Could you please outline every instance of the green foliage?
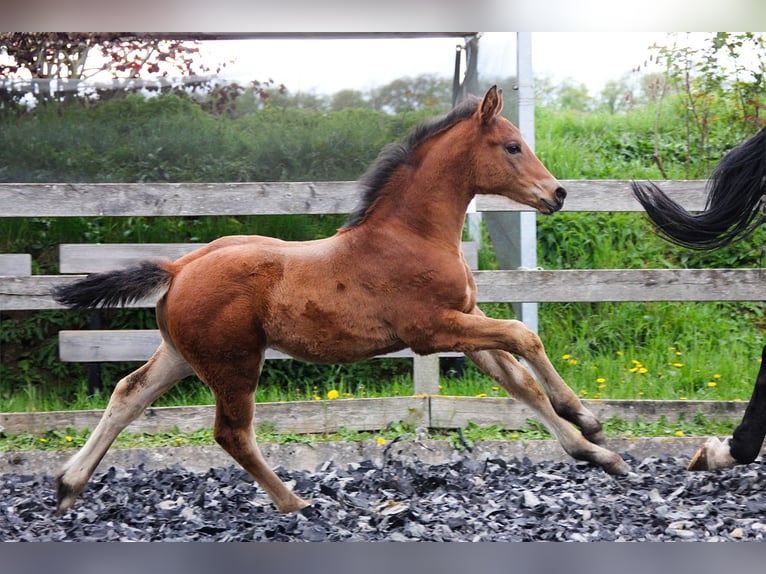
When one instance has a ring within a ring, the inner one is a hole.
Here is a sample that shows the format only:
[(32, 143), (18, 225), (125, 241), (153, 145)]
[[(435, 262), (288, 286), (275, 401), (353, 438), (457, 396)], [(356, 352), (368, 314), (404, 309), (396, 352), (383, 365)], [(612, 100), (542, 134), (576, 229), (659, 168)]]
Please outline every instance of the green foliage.
[[(207, 112), (189, 96), (162, 95), (147, 100), (133, 95), (97, 103), (74, 102), (61, 107), (41, 106), (26, 114), (0, 117), (5, 144), (0, 149), (0, 180), (18, 182), (184, 182), (352, 180), (358, 178), (385, 144), (400, 139), (415, 122), (435, 112), (427, 109), (391, 115), (368, 108), (314, 109), (266, 104), (221, 115)], [(576, 392), (588, 398), (747, 398), (759, 365), (758, 345), (766, 320), (762, 303), (629, 303), (540, 305), (540, 331), (553, 362)], [(542, 161), (560, 179), (681, 179), (700, 163), (701, 152), (685, 142), (686, 120), (678, 94), (664, 100), (657, 123), (657, 100), (626, 113), (595, 112), (537, 107), (536, 149)], [(158, 218), (136, 217), (0, 219), (0, 251), (32, 253), (35, 273), (57, 273), (57, 245), (81, 242), (206, 242), (222, 235), (255, 233), (298, 240), (329, 236), (342, 224), (344, 217), (284, 216)], [(614, 213), (564, 214), (538, 219), (538, 259), (543, 267), (554, 269), (685, 267), (762, 267), (765, 228), (738, 245), (711, 254), (679, 249), (657, 238), (643, 215)], [(5, 312), (0, 315), (0, 411), (103, 407), (113, 383), (137, 365), (111, 364), (104, 366), (105, 391), (87, 392), (85, 366), (58, 361), (56, 331), (86, 327), (87, 313), (49, 312)], [(315, 366), (293, 361), (270, 361), (263, 373), (257, 401), (325, 398), (331, 389), (343, 397), (411, 395), (410, 360), (377, 360), (350, 366)], [(462, 378), (442, 380), (443, 394), (504, 396), (504, 391), (469, 364)], [(214, 399), (204, 385), (190, 377), (162, 398), (159, 405), (210, 403)], [(112, 328), (154, 328), (154, 314), (146, 309), (105, 312), (105, 320)], [(709, 157), (739, 143), (743, 131), (721, 125), (706, 138)], [(479, 256), (481, 269), (498, 267), (487, 236)], [(511, 305), (485, 305), (484, 310), (494, 317), (513, 318)]]

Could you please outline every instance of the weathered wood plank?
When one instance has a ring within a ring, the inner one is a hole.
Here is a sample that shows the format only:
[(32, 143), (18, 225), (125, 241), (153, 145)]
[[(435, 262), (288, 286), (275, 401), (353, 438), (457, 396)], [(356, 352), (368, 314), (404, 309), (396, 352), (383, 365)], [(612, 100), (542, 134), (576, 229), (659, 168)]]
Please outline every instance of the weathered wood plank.
[[(119, 330), (59, 330), (59, 346), (60, 360), (67, 362), (101, 362), (146, 361), (154, 352), (162, 341), (158, 330), (141, 330), (121, 329)], [(379, 356), (378, 358), (412, 358), (416, 356), (409, 348)], [(273, 349), (268, 349), (266, 353), (266, 360), (281, 359), (290, 359), (290, 356)], [(454, 357), (463, 356), (462, 353), (448, 352), (439, 355), (443, 357)]]
[(31, 275), (32, 271), (31, 260), (31, 254), (0, 254), (0, 276), (16, 276)]
[(143, 244), (135, 243), (112, 243), (108, 244), (59, 244), (59, 271), (63, 274), (92, 273), (108, 271), (114, 269), (128, 266), (146, 259), (166, 259), (175, 260), (205, 245), (205, 243), (147, 243)]
[(752, 269), (669, 269), (527, 270), (474, 271), (479, 302), (588, 302), (611, 301), (619, 302), (638, 301), (766, 301), (766, 269), (756, 268)]
[[(567, 189), (568, 194), (562, 212), (640, 212), (644, 210), (631, 193), (629, 180), (561, 180), (562, 185)], [(669, 180), (656, 182), (668, 195), (689, 211), (701, 211), (704, 207), (706, 196), (706, 180)], [(533, 211), (530, 207), (524, 206), (498, 195), (476, 197), (476, 208), (478, 212), (505, 211)]]
[(0, 311), (23, 310), (37, 310), (60, 309), (64, 307), (56, 302), (50, 297), (51, 289), (56, 285), (72, 281), (77, 277), (84, 276), (72, 276), (68, 277), (53, 275), (32, 275), (30, 276), (0, 276)]
[[(267, 403), (257, 403), (254, 421), (254, 426), (265, 425), (279, 432), (314, 433), (336, 432), (341, 429), (368, 431), (383, 429), (388, 425), (402, 421), (415, 426), (428, 426), (428, 397), (398, 397)], [(0, 413), (0, 427), (11, 433), (74, 429), (78, 431), (95, 428), (102, 414), (103, 410), (78, 410), (25, 413)], [(192, 432), (204, 428), (212, 428), (214, 417), (214, 406), (197, 406), (193, 407), (163, 407), (149, 408), (126, 429), (130, 432), (171, 432), (175, 427), (184, 432)]]
[[(430, 425), (434, 428), (462, 428), (470, 422), (480, 426), (496, 425), (510, 430), (519, 428), (525, 424), (528, 419), (538, 419), (532, 410), (518, 400), (501, 397), (456, 397), (432, 395), (430, 399)], [(584, 404), (602, 421), (615, 417), (631, 422), (641, 421), (656, 422), (663, 416), (671, 423), (676, 423), (682, 418), (690, 421), (698, 411), (711, 420), (740, 420), (747, 405), (745, 401), (671, 401), (585, 400)]]
[(356, 182), (255, 182), (251, 183), (226, 183), (206, 184), (170, 183), (88, 184), (84, 183), (18, 184), (0, 184), (0, 205), (3, 205), (2, 217), (126, 216), (165, 216), (311, 214), (341, 214), (350, 212), (356, 204)]
[[(69, 274), (102, 272), (130, 265), (146, 259), (157, 258), (165, 258), (174, 260), (205, 245), (204, 243), (111, 243), (109, 244), (60, 244), (59, 251), (60, 272)], [(478, 247), (476, 242), (466, 241), (462, 243), (463, 254), (472, 270), (478, 268)]]
[[(469, 422), (481, 426), (495, 425), (511, 430), (522, 427), (534, 415), (524, 404), (509, 398), (433, 396), (424, 396), (267, 403), (257, 403), (254, 423), (256, 427), (265, 424), (280, 432), (313, 433), (329, 433), (343, 429), (369, 431), (384, 429), (388, 424), (401, 421), (414, 426), (445, 429), (465, 427)], [(740, 420), (748, 403), (737, 401), (640, 401), (618, 400), (601, 401), (585, 400), (586, 406), (602, 421), (615, 417), (631, 422), (639, 421), (654, 422), (664, 416), (669, 423), (692, 419), (698, 411), (711, 420)], [(50, 430), (65, 431), (68, 427), (78, 431), (95, 428), (103, 410), (46, 412), (0, 413), (0, 428), (10, 433), (30, 432), (41, 433)], [(204, 428), (213, 428), (214, 406), (193, 406), (189, 407), (151, 407), (127, 428), (128, 432), (169, 432), (176, 427), (183, 432), (191, 432)]]
[[(651, 269), (629, 270), (523, 270), (474, 271), (480, 303), (517, 302), (680, 301), (766, 301), (766, 268), (747, 269)], [(76, 280), (84, 275), (54, 276), (30, 276), (0, 277), (0, 310), (56, 309), (61, 307), (50, 298), (50, 291), (53, 286)], [(149, 307), (154, 305), (154, 301), (144, 301), (131, 306)]]
[[(305, 214), (346, 214), (353, 209), (357, 201), (357, 183), (348, 181), (327, 182), (260, 182), (203, 184), (181, 183), (127, 183), (123, 184), (101, 183), (97, 184), (77, 183), (4, 183), (0, 184), (0, 216), (9, 217), (118, 216), (163, 216)], [(632, 196), (627, 180), (561, 180), (569, 192), (564, 211), (643, 211)], [(695, 211), (704, 208), (705, 180), (660, 181), (663, 189), (686, 208)], [(528, 207), (499, 196), (478, 196), (477, 211), (531, 211)]]

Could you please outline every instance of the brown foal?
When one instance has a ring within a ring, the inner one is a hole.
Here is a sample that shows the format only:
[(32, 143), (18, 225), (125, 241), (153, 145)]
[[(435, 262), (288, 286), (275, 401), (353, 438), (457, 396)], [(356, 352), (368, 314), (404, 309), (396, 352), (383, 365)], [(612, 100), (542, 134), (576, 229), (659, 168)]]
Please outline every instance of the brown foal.
[[(501, 116), (502, 93), (493, 86), (482, 99), (469, 99), (445, 116), (418, 126), (404, 142), (387, 146), (360, 181), (364, 199), (347, 224), (331, 237), (315, 241), (289, 242), (258, 236), (223, 237), (173, 262), (148, 261), (131, 268), (93, 275), (59, 288), (54, 296), (69, 307), (84, 308), (123, 304), (152, 295), (159, 296), (156, 313), (163, 341), (148, 363), (118, 382), (102, 419), (82, 449), (66, 463), (58, 476), (58, 512), (70, 509), (119, 432), (180, 379), (194, 373), (211, 388), (216, 397), (215, 440), (258, 482), (281, 512), (297, 511), (310, 503), (288, 489), (266, 463), (254, 439), (254, 395), (268, 346), (304, 361), (347, 364), (408, 347), (420, 354), (461, 350), (512, 395), (531, 406), (572, 457), (589, 461), (614, 474), (628, 473), (628, 466), (619, 455), (598, 445), (604, 438), (600, 423), (563, 381), (546, 355), (540, 338), (518, 321), (487, 318), (478, 308), (473, 276), (461, 253), (460, 244), (466, 209), (475, 194), (500, 194), (550, 215), (560, 209), (567, 193), (525, 143), (517, 127)], [(539, 384), (514, 355), (523, 357), (537, 376)]]

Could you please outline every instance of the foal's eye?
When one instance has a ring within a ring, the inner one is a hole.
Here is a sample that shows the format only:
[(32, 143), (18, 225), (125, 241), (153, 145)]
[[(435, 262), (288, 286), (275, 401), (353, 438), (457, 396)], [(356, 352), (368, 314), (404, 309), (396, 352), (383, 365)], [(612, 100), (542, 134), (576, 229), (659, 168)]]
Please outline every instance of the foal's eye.
[(521, 153), (522, 149), (520, 145), (518, 144), (508, 144), (506, 147), (506, 151), (511, 154), (517, 154)]

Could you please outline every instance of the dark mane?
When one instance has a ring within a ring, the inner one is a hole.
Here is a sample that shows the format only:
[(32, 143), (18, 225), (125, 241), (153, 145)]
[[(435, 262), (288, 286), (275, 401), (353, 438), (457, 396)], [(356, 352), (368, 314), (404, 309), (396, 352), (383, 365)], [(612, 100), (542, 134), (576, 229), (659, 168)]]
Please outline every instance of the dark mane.
[(426, 139), (471, 116), (475, 111), (481, 100), (474, 97), (470, 97), (451, 110), (448, 114), (421, 122), (413, 129), (403, 141), (389, 144), (383, 148), (376, 160), (371, 164), (359, 180), (361, 199), (358, 205), (350, 215), (343, 229), (353, 228), (363, 222), (369, 209), (378, 197), (381, 190), (393, 174), (404, 162), (415, 147)]

